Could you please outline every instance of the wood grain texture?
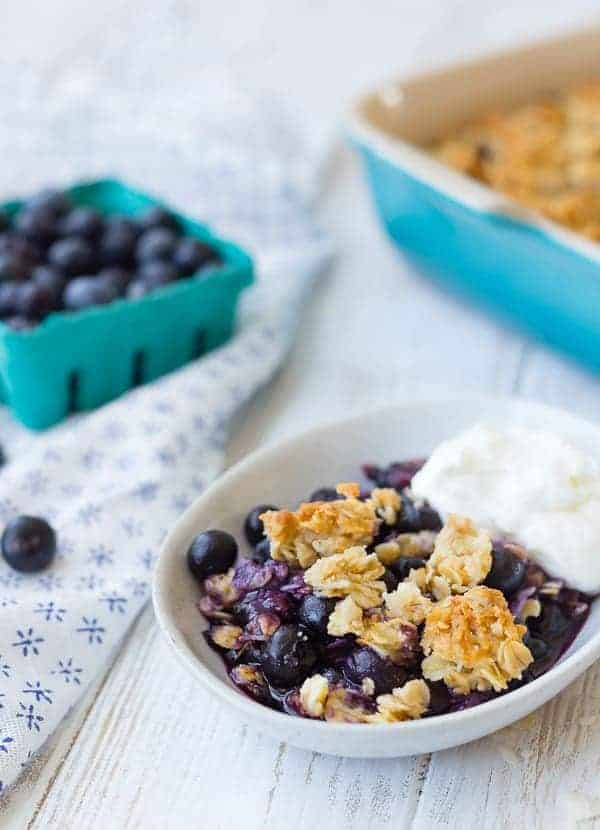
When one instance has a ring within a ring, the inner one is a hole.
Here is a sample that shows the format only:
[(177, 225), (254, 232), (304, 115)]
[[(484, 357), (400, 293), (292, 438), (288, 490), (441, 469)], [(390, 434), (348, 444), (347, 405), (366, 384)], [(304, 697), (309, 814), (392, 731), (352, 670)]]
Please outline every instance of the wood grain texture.
[[(119, 828), (243, 828), (247, 830), (379, 828), (600, 828), (600, 668), (592, 669), (559, 697), (522, 722), (474, 744), (430, 756), (381, 761), (339, 759), (297, 750), (257, 733), (210, 697), (178, 666), (158, 632), (149, 608), (133, 629), (114, 665), (94, 686), (2, 808), (0, 825), (17, 830), (94, 830)], [(300, 118), (306, 113), (329, 124), (351, 92), (399, 68), (415, 66), (499, 43), (581, 17), (597, 8), (593, 0), (572, 0), (568, 10), (537, 0), (510, 9), (491, 0), (405, 3), (380, 2), (377, 13), (358, 0), (315, 2), (259, 0), (251, 4), (174, 2), (145, 4), (144, 11), (110, 0), (97, 7), (60, 0), (42, 12), (29, 2), (11, 5), (9, 21), (15, 34), (3, 44), (8, 60), (33, 60), (47, 76), (74, 79), (92, 71), (135, 75), (136, 82), (159, 83), (161, 73), (191, 78), (200, 63), (227, 60), (248, 84), (296, 105)], [(257, 446), (322, 422), (425, 393), (432, 384), (450, 390), (517, 394), (565, 406), (593, 419), (600, 415), (600, 382), (441, 293), (409, 267), (383, 239), (355, 164), (343, 151), (336, 161), (319, 214), (338, 242), (338, 262), (318, 287), (303, 319), (300, 337), (285, 369), (238, 419), (229, 454), (230, 464)], [(22, 440), (2, 419), (2, 441)], [(306, 61), (306, 44), (311, 43), (311, 61)]]

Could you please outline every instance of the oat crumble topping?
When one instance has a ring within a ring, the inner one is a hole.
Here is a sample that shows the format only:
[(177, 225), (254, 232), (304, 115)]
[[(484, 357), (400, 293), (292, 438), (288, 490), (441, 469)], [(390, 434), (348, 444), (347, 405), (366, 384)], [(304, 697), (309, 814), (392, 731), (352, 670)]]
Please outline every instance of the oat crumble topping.
[(499, 691), (506, 689), (509, 681), (521, 677), (523, 671), (534, 659), (522, 640), (527, 628), (516, 623), (501, 592), (487, 587), (479, 586), (469, 590), (463, 595), (451, 596), (433, 605), (426, 619), (421, 645), (426, 656), (422, 664), (423, 677), (430, 680), (442, 680), (457, 693), (465, 694), (472, 690), (485, 691), (492, 689)]
[(214, 643), (225, 649), (240, 649), (239, 638), (244, 631), (239, 626), (226, 624), (219, 624), (212, 627), (210, 631), (210, 636)]
[(412, 571), (409, 578), (422, 590), (429, 590), (437, 600), (441, 600), (453, 593), (462, 593), (482, 582), (490, 571), (492, 564), (492, 540), (487, 532), (478, 530), (470, 519), (451, 513), (436, 539), (434, 550), (425, 567), (416, 571)]
[(411, 719), (419, 719), (427, 710), (430, 700), (430, 693), (427, 685), (423, 680), (416, 679), (406, 682), (402, 687), (393, 689), (390, 694), (381, 695), (376, 699), (377, 705), (377, 713), (369, 717), (369, 723), (388, 723), (399, 722)]
[(393, 592), (384, 594), (384, 603), (387, 616), (402, 619), (403, 621), (419, 625), (424, 621), (432, 606), (432, 601), (422, 593), (418, 586), (412, 582), (401, 582)]
[(381, 543), (375, 547), (375, 552), (382, 563), (387, 566), (391, 564), (401, 557), (410, 557), (425, 558), (429, 556), (433, 553), (436, 538), (438, 534), (433, 531), (429, 531), (425, 530), (414, 533), (406, 533), (400, 534), (393, 539)]
[(600, 82), (593, 82), (576, 87), (558, 97), (520, 107), (508, 113), (492, 113), (468, 124), (447, 139), (434, 146), (433, 151), (441, 161), (503, 192), (552, 219), (597, 241), (600, 237)]
[(304, 503), (295, 512), (287, 510), (268, 511), (261, 516), (266, 534), (270, 541), (272, 558), (306, 569), (315, 563), (318, 558), (340, 553), (351, 547), (370, 544), (381, 523), (395, 517), (400, 507), (400, 498), (396, 491), (389, 489), (374, 490), (372, 496), (364, 501), (359, 498), (360, 490), (357, 483), (341, 483), (336, 489), (344, 498), (328, 502), (321, 501)]
[(315, 674), (304, 681), (300, 689), (300, 701), (304, 710), (310, 717), (319, 718), (323, 716), (329, 691), (329, 685), (327, 679), (319, 674)]
[(367, 554), (365, 547), (354, 546), (347, 548), (344, 552), (319, 559), (304, 574), (305, 582), (319, 594), (326, 597), (351, 597), (360, 607), (365, 609), (381, 605), (385, 584), (380, 578), (384, 572), (384, 568), (375, 554)]

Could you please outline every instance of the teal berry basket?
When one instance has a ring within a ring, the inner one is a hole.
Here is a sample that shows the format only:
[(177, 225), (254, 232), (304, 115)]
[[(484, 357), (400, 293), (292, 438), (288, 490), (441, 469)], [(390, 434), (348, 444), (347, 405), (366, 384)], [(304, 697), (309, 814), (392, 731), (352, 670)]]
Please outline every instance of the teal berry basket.
[[(240, 292), (254, 281), (252, 259), (240, 247), (213, 235), (207, 227), (169, 208), (180, 224), (184, 233), (207, 243), (220, 253), (222, 262), (137, 299), (119, 299), (110, 304), (75, 312), (54, 312), (32, 330), (16, 331), (0, 322), (0, 400), (9, 406), (16, 418), (31, 429), (40, 430), (57, 423), (70, 413), (96, 408), (140, 384), (150, 382), (225, 343), (232, 335)], [(77, 184), (66, 191), (74, 204), (94, 207), (103, 213), (134, 216), (163, 203), (116, 180), (106, 179)], [(11, 216), (19, 209), (21, 202), (11, 201), (2, 206)]]

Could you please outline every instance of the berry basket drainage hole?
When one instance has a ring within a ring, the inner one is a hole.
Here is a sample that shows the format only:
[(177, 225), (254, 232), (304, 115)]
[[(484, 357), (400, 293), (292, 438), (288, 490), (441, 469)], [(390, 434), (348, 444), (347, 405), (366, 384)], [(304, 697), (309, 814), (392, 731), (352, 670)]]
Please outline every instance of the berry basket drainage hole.
[(144, 352), (140, 350), (134, 353), (132, 361), (132, 374), (131, 383), (132, 387), (140, 386), (144, 380), (145, 356)]
[(204, 330), (200, 329), (196, 332), (194, 340), (192, 359), (197, 358), (201, 356), (205, 353), (206, 349), (206, 334)]
[(79, 401), (79, 389), (80, 383), (78, 371), (71, 371), (68, 376), (68, 412), (71, 413), (78, 411), (79, 407), (78, 405)]

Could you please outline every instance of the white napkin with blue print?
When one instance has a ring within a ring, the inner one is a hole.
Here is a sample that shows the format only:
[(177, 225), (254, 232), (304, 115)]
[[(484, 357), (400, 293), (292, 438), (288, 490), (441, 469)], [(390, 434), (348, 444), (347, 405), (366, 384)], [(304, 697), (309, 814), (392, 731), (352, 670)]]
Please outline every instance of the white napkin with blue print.
[[(58, 549), (54, 564), (39, 574), (21, 575), (0, 561), (0, 789), (9, 786), (79, 698), (119, 643), (147, 600), (153, 567), (162, 538), (178, 516), (220, 471), (230, 418), (272, 375), (288, 349), (302, 303), (330, 255), (330, 245), (310, 220), (295, 182), (311, 183), (317, 159), (275, 115), (252, 108), (244, 97), (230, 90), (236, 116), (228, 119), (220, 108), (188, 127), (186, 142), (194, 135), (200, 160), (191, 156), (188, 145), (161, 136), (159, 161), (148, 153), (143, 177), (138, 156), (123, 152), (119, 135), (111, 133), (110, 113), (87, 113), (90, 141), (97, 140), (96, 152), (91, 154), (99, 171), (118, 164), (136, 186), (147, 187), (151, 169), (152, 189), (175, 195), (174, 203), (196, 216), (208, 218), (219, 231), (232, 235), (254, 253), (259, 283), (244, 296), (238, 332), (227, 346), (148, 386), (142, 387), (94, 413), (69, 422), (39, 438), (26, 440), (22, 433), (11, 445), (21, 447), (0, 472), (0, 524), (21, 513), (45, 516), (57, 531)], [(56, 146), (56, 158), (44, 157), (54, 175), (69, 180), (91, 165), (88, 157), (72, 153), (70, 167), (60, 167), (66, 148)], [(64, 119), (63, 129), (73, 120), (72, 133), (84, 115), (70, 100), (55, 96), (49, 124)], [(6, 147), (5, 159), (19, 151)], [(39, 177), (50, 175), (41, 164)], [(145, 137), (154, 136), (150, 124)], [(194, 100), (186, 111), (194, 112)]]

